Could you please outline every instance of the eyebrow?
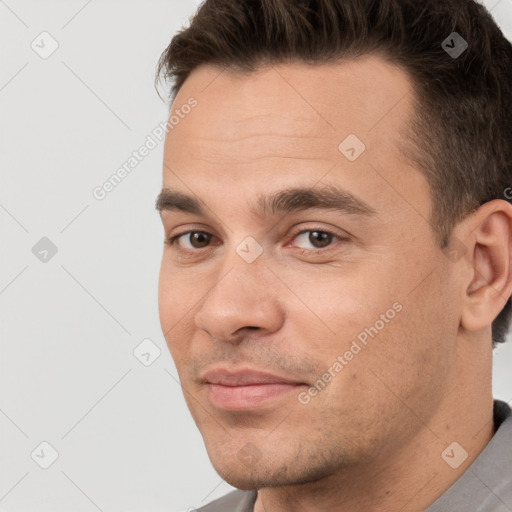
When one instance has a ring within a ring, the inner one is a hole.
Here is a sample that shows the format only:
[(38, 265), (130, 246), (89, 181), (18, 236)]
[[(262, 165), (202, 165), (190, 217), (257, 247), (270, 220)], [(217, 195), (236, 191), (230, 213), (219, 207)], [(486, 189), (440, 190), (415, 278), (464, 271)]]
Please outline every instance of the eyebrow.
[[(270, 212), (274, 215), (278, 213), (292, 213), (316, 208), (369, 217), (376, 215), (377, 211), (364, 201), (345, 190), (332, 185), (328, 185), (320, 189), (307, 188), (301, 187), (289, 188), (277, 191), (269, 195), (260, 195), (256, 200), (255, 207), (251, 207), (251, 213), (260, 217), (265, 217)], [(207, 217), (206, 209), (201, 201), (192, 196), (167, 188), (163, 188), (156, 199), (155, 208), (160, 214), (164, 211), (180, 211)]]

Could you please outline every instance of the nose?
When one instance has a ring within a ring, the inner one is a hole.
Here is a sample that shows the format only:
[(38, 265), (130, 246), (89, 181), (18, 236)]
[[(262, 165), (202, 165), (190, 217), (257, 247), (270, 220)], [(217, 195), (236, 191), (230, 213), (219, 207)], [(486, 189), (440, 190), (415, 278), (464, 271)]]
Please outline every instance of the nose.
[(213, 338), (237, 344), (250, 331), (259, 331), (261, 335), (275, 332), (281, 328), (284, 318), (284, 314), (279, 300), (275, 277), (271, 271), (267, 269), (260, 259), (248, 264), (235, 253), (227, 265), (223, 266), (223, 272), (206, 295), (194, 318), (197, 327), (203, 330)]

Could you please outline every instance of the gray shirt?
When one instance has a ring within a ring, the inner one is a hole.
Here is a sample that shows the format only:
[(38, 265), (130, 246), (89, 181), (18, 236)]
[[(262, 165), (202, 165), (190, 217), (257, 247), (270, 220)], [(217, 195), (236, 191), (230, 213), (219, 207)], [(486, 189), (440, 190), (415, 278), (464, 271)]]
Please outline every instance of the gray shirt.
[[(491, 440), (477, 458), (452, 486), (429, 507), (425, 512), (512, 512), (512, 410), (505, 402), (494, 400), (494, 421), (496, 432)], [(245, 491), (237, 490), (199, 509), (198, 512), (253, 512), (254, 504), (257, 497), (257, 491)]]

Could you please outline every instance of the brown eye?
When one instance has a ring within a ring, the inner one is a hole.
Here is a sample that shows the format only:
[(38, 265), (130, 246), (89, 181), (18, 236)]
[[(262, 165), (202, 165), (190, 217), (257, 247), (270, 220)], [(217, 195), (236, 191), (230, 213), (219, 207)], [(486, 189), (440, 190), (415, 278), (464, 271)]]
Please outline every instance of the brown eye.
[(320, 248), (327, 246), (332, 242), (332, 235), (329, 233), (318, 231), (311, 231), (309, 236), (308, 241), (312, 243), (315, 247)]
[(210, 241), (211, 241), (212, 235), (208, 233), (200, 231), (190, 231), (173, 236), (169, 240), (169, 245), (176, 245), (180, 239), (186, 240), (191, 247), (184, 246), (184, 250), (197, 249), (201, 249), (207, 246)]
[(303, 244), (305, 243), (310, 244), (310, 247), (301, 247), (302, 249), (307, 250), (322, 249), (331, 245), (334, 240), (340, 240), (339, 236), (331, 232), (318, 229), (301, 230), (297, 235), (293, 238)]
[(193, 232), (189, 233), (189, 237), (190, 236), (189, 240), (191, 244), (194, 248), (202, 248), (206, 246), (209, 242), (211, 239), (211, 235), (207, 233), (203, 232)]

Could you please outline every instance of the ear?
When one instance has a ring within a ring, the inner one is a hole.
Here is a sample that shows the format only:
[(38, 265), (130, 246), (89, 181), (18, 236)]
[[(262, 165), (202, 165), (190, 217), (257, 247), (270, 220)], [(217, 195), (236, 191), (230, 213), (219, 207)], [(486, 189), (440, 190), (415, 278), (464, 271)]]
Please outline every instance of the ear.
[(505, 305), (512, 292), (512, 204), (500, 199), (488, 202), (481, 206), (464, 224), (465, 237), (464, 242), (468, 250), (468, 257), (471, 268), (465, 287), (461, 317), (461, 326), (470, 331), (476, 331), (490, 326)]

